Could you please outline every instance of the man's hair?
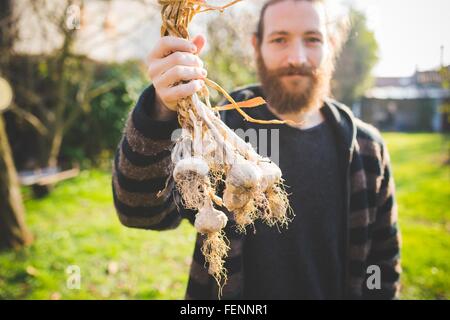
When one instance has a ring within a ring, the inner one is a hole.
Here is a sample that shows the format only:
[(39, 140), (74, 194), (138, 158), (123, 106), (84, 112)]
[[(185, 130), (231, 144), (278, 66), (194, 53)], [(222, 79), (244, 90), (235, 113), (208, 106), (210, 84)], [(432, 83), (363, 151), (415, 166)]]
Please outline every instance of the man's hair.
[[(349, 25), (348, 20), (342, 18), (338, 21), (327, 21), (327, 26), (333, 25), (333, 27), (328, 27), (327, 31), (329, 40), (333, 39), (333, 46), (334, 50), (333, 55), (336, 57), (340, 51), (347, 37)], [(313, 3), (320, 3), (325, 6), (326, 14), (326, 19), (329, 20), (329, 15), (327, 11), (328, 7), (327, 4), (327, 0), (267, 0), (262, 7), (260, 14), (259, 19), (255, 33), (257, 41), (257, 46), (260, 47), (262, 43), (264, 34), (264, 16), (269, 6), (285, 1), (307, 1)]]

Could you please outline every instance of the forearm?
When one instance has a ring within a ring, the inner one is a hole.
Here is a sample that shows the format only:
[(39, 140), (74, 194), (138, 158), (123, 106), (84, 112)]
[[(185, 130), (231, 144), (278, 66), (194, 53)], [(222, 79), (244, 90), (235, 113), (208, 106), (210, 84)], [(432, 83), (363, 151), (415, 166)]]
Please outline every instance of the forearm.
[[(166, 182), (171, 172), (172, 167), (170, 155), (173, 144), (171, 140), (171, 135), (178, 126), (175, 116), (167, 118), (168, 115), (159, 114), (156, 117), (155, 94), (153, 88), (148, 88), (142, 95), (127, 121), (123, 136), (117, 150), (114, 163), (113, 176), (113, 193), (115, 206), (120, 220), (124, 225), (130, 227), (161, 230), (175, 227), (181, 219), (173, 200), (172, 185), (165, 187)], [(162, 195), (157, 193), (164, 189)]]

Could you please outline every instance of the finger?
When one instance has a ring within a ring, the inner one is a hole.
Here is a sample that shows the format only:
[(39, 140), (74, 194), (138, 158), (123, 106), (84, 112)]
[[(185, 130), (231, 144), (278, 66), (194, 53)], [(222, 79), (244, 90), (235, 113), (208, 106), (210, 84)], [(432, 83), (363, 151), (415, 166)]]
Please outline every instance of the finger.
[(151, 53), (149, 59), (154, 59), (163, 58), (169, 55), (174, 52), (179, 51), (194, 53), (197, 51), (196, 46), (188, 40), (176, 37), (171, 36), (167, 36), (159, 39), (157, 44), (154, 49)]
[(168, 88), (164, 90), (163, 95), (168, 98), (164, 99), (168, 101), (171, 103), (175, 102), (181, 99), (191, 96), (195, 93), (201, 90), (204, 85), (204, 81), (202, 80), (193, 80), (188, 83), (180, 84), (174, 87)]
[(206, 43), (206, 38), (202, 35), (198, 35), (194, 37), (192, 41), (193, 43), (197, 48), (196, 54), (200, 54)]
[(167, 87), (181, 81), (187, 81), (206, 78), (207, 72), (205, 69), (196, 67), (175, 66), (160, 76), (157, 80), (159, 86), (163, 87)]
[(197, 56), (193, 54), (184, 52), (178, 52), (173, 53), (165, 58), (155, 60), (154, 62), (149, 65), (148, 72), (151, 78), (158, 76), (168, 71), (172, 67), (178, 65), (203, 68), (204, 64), (202, 60)]

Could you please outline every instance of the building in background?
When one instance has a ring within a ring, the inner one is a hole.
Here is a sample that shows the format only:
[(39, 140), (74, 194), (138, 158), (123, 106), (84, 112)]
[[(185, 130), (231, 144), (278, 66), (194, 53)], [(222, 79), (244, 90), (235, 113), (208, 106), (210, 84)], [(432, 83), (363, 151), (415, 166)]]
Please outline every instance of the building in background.
[(443, 67), (438, 70), (421, 71), (417, 71), (410, 77), (406, 77), (376, 78), (374, 87), (368, 90), (359, 103), (355, 104), (353, 109), (356, 115), (365, 121), (374, 125), (381, 130), (388, 131), (401, 131), (406, 132), (419, 131), (450, 132), (450, 91), (448, 85), (450, 70), (450, 66)]

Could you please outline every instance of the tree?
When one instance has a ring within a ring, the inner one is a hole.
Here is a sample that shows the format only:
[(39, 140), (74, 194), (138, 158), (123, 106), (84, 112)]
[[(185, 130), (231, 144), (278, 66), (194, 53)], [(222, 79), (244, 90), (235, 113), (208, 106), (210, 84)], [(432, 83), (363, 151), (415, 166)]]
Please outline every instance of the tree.
[(16, 248), (31, 243), (32, 238), (24, 223), (24, 214), (25, 214), (16, 171), (12, 158), (9, 144), (4, 126), (4, 122), (1, 113), (0, 115), (0, 201), (0, 249), (11, 248)]
[[(64, 138), (67, 132), (74, 127), (81, 116), (91, 112), (91, 102), (96, 98), (111, 91), (120, 84), (118, 80), (113, 78), (101, 83), (95, 82), (96, 65), (83, 53), (79, 51), (80, 40), (77, 22), (82, 24), (83, 0), (37, 0), (29, 3), (23, 11), (21, 17), (8, 18), (17, 29), (33, 29), (33, 39), (41, 48), (37, 49), (38, 53), (33, 55), (28, 54), (28, 48), (19, 53), (14, 51), (12, 46), (8, 50), (0, 49), (8, 58), (0, 60), (0, 67), (14, 86), (17, 97), (11, 107), (11, 111), (15, 116), (29, 124), (37, 133), (38, 153), (36, 159), (40, 167), (54, 167), (58, 165), (58, 159)], [(75, 25), (71, 27), (67, 20), (73, 16), (70, 9), (77, 5), (81, 16), (74, 20)], [(25, 43), (25, 49), (28, 40), (22, 39), (21, 32), (16, 32), (13, 41), (21, 44)], [(98, 34), (92, 34), (90, 38), (94, 44), (98, 45)], [(115, 36), (116, 40), (127, 33), (123, 32)], [(6, 23), (0, 15), (0, 26)], [(135, 23), (141, 23), (145, 20), (141, 18)], [(33, 18), (28, 21), (29, 16)]]
[[(254, 59), (253, 50), (250, 44), (250, 39), (248, 30), (253, 30), (255, 23), (255, 17), (250, 8), (239, 8), (239, 11), (232, 8), (224, 14), (211, 15), (212, 22), (207, 25), (207, 41), (208, 47), (204, 59), (207, 69), (211, 70), (211, 78), (228, 91), (234, 90), (237, 87), (254, 83), (257, 79), (254, 64)], [(213, 101), (217, 103), (218, 97), (212, 89), (212, 93)], [(239, 21), (238, 25), (235, 21)]]
[[(49, 54), (42, 54), (36, 57), (28, 57), (25, 62), (28, 66), (23, 73), (15, 72), (24, 61), (16, 62), (17, 53), (11, 52), (11, 61), (7, 70), (19, 97), (12, 106), (11, 110), (15, 115), (28, 122), (36, 131), (40, 137), (38, 161), (40, 166), (55, 167), (65, 132), (74, 124), (80, 114), (89, 110), (89, 102), (92, 97), (90, 84), (92, 69), (83, 62), (87, 59), (82, 55), (77, 55), (74, 50), (77, 33), (76, 27), (71, 28), (67, 27), (67, 10), (73, 2), (68, 0), (58, 3), (53, 7), (46, 6), (43, 0), (31, 2), (30, 8), (32, 14), (40, 18), (40, 25), (35, 37), (40, 37), (42, 43), (48, 43), (50, 47), (53, 38), (61, 39), (59, 46)], [(115, 84), (107, 84), (100, 91), (109, 90)], [(73, 82), (78, 82), (75, 92), (71, 92)], [(25, 83), (22, 78), (25, 74), (28, 79)]]
[(373, 31), (369, 30), (365, 14), (351, 8), (350, 13), (351, 26), (349, 32), (349, 36), (336, 63), (336, 69), (332, 83), (332, 91), (336, 99), (350, 106), (361, 97), (364, 93), (372, 84), (371, 72), (378, 60), (378, 45)]
[[(7, 136), (3, 119), (2, 111), (9, 106), (12, 99), (12, 93), (10, 88), (6, 81), (0, 78), (1, 82), (0, 89), (0, 249), (11, 248), (16, 248), (31, 243), (32, 239), (31, 235), (25, 226), (24, 219), (24, 209), (19, 186), (17, 175), (11, 154), (11, 150)], [(2, 18), (10, 18), (12, 10), (12, 1), (0, 1), (0, 20), (7, 23), (0, 25), (0, 34), (1, 48), (11, 48), (13, 43), (11, 35), (15, 32), (11, 27), (12, 25), (11, 20)], [(4, 50), (0, 55), (2, 62), (8, 57), (2, 54)]]

